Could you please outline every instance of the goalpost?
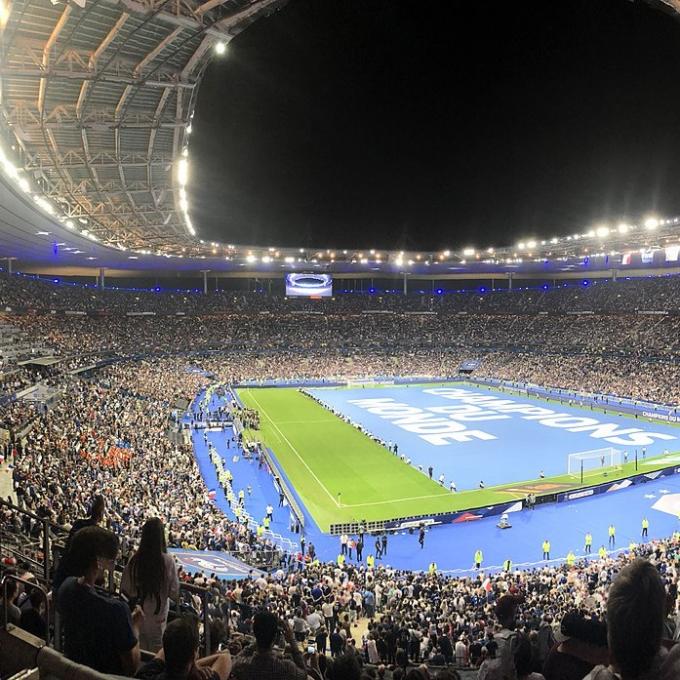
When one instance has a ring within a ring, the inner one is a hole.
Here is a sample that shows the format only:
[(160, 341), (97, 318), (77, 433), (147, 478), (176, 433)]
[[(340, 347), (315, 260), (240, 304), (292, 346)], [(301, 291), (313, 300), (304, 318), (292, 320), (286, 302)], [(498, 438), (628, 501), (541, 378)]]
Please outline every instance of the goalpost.
[(568, 476), (580, 479), (582, 483), (584, 478), (597, 476), (599, 475), (606, 476), (611, 472), (622, 469), (622, 451), (609, 447), (585, 451), (568, 454)]

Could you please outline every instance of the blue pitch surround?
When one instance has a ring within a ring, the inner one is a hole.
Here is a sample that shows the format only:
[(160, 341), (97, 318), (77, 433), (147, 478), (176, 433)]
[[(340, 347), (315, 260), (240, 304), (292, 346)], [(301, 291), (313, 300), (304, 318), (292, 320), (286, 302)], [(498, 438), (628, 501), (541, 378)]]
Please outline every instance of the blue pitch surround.
[[(565, 405), (558, 402), (517, 395), (465, 383), (450, 383), (445, 386), (417, 386), (345, 388), (312, 388), (307, 392), (383, 441), (398, 443), (398, 455), (405, 454), (414, 466), (433, 467), (435, 479), (444, 474), (447, 485), (453, 479), (459, 490), (478, 488), (481, 479), (488, 486), (537, 479), (542, 470), (546, 477), (567, 474), (568, 454), (609, 447), (628, 452), (629, 460), (633, 460), (637, 449), (643, 471), (642, 448), (646, 450), (646, 459), (667, 451), (680, 451), (680, 428), (621, 415)], [(669, 463), (680, 462), (680, 455), (669, 457)], [(458, 432), (446, 432), (448, 428), (466, 427)], [(541, 409), (554, 413), (540, 413)]]
[[(627, 548), (629, 544), (640, 540), (642, 518), (647, 517), (650, 523), (649, 539), (667, 537), (680, 527), (680, 474), (596, 497), (539, 507), (532, 511), (525, 510), (511, 514), (512, 529), (502, 530), (496, 527), (497, 517), (462, 524), (441, 526), (428, 530), (423, 551), (418, 545), (417, 535), (402, 531), (389, 537), (388, 557), (381, 563), (400, 569), (425, 570), (433, 560), (441, 571), (470, 575), (475, 550), (481, 548), (484, 553), (484, 568), (498, 570), (505, 559), (511, 559), (516, 566), (543, 566), (541, 544), (545, 538), (550, 539), (552, 564), (564, 560), (570, 549), (580, 558), (584, 557), (583, 540), (587, 530), (593, 533), (595, 555), (600, 545), (607, 546), (607, 527), (612, 522), (617, 530), (617, 549)], [(296, 541), (300, 538), (288, 530), (288, 509), (280, 509), (270, 475), (239, 455), (239, 461), (231, 464), (236, 489), (253, 486), (253, 495), (246, 498), (246, 508), (255, 516), (262, 516), (266, 505), (271, 502), (274, 507), (274, 530)], [(512, 448), (506, 442), (492, 441), (497, 454), (506, 452), (504, 469), (510, 472), (521, 469), (520, 463), (529, 450), (548, 457), (550, 448), (562, 437), (570, 440), (577, 435), (534, 423), (529, 426), (535, 439), (537, 430), (544, 437), (536, 441), (526, 441), (527, 433), (515, 415), (512, 420), (525, 435), (517, 438)], [(474, 387), (474, 392), (510, 398), (516, 402), (548, 407), (561, 413), (572, 413), (627, 427), (637, 426), (648, 432), (671, 433), (678, 438), (680, 429), (574, 408), (565, 408), (556, 403), (505, 395), (495, 391)], [(391, 397), (403, 402), (411, 398), (421, 407), (425, 403), (419, 393), (427, 387), (344, 390), (315, 390), (319, 397), (330, 403), (329, 395), (340, 397), (339, 401), (377, 396)], [(217, 569), (225, 579), (243, 577), (244, 567), (223, 563), (222, 553), (189, 552), (184, 561), (187, 568), (209, 573)], [(231, 514), (223, 493), (219, 488), (201, 430), (193, 433), (194, 453), (207, 489), (218, 489), (215, 502), (226, 515)], [(313, 542), (320, 560), (334, 561), (339, 549), (338, 538), (323, 534), (308, 517), (305, 540)], [(237, 450), (225, 446), (231, 431), (209, 431), (208, 436), (223, 457), (230, 461)], [(425, 452), (432, 448), (441, 458), (459, 458), (457, 453), (440, 454), (446, 447), (427, 446)], [(497, 463), (490, 457), (474, 464), (488, 470)], [(668, 441), (670, 451), (680, 449), (680, 439)], [(367, 540), (364, 556), (373, 553), (372, 540)], [(402, 442), (403, 436), (414, 437), (413, 433), (402, 432), (392, 440)], [(591, 438), (581, 433), (578, 441), (590, 443)], [(473, 389), (471, 385), (449, 384), (454, 387)], [(555, 458), (566, 466), (566, 455)], [(372, 415), (373, 420), (394, 427)], [(519, 460), (508, 461), (508, 453)], [(213, 407), (221, 402), (215, 395)], [(609, 443), (584, 448), (601, 448)], [(545, 439), (545, 432), (551, 434), (550, 440)], [(549, 474), (547, 461), (543, 468)]]

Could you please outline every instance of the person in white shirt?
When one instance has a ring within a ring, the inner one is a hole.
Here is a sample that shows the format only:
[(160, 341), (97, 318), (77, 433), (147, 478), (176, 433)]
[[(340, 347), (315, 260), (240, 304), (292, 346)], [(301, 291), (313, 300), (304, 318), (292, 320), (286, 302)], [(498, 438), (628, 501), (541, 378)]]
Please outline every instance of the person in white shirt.
[(348, 542), (349, 538), (347, 534), (342, 534), (340, 537), (341, 554), (343, 555), (347, 555), (348, 549)]
[(271, 521), (273, 521), (273, 506), (270, 504), (266, 506), (266, 517)]
[(322, 613), (325, 620), (326, 627), (329, 631), (333, 631), (334, 617), (334, 608), (333, 604), (329, 602), (325, 602), (322, 606)]
[(311, 634), (315, 635), (318, 630), (323, 624), (323, 620), (321, 616), (318, 611), (314, 610), (305, 618), (309, 627)]

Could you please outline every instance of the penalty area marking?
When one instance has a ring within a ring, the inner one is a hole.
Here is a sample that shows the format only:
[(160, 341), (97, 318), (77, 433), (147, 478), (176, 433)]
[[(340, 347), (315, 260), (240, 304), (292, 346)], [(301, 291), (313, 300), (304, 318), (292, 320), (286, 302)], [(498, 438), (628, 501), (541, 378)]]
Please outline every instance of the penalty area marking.
[[(322, 489), (324, 490), (336, 507), (341, 507), (341, 506), (333, 496), (332, 494), (312, 470), (296, 449), (283, 433), (261, 405), (255, 396), (254, 396), (249, 389), (248, 392), (260, 410), (271, 424), (277, 431), (286, 443), (313, 477)], [(342, 507), (347, 507), (343, 503)]]

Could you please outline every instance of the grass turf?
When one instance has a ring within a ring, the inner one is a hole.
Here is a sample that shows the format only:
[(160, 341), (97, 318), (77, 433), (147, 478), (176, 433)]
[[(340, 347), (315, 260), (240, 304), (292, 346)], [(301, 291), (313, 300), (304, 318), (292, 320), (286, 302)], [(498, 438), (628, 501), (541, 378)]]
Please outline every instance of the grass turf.
[[(612, 482), (635, 473), (635, 465), (632, 461), (618, 469), (588, 474), (582, 486), (575, 478), (566, 475), (539, 480), (518, 481), (485, 489), (452, 493), (411, 466), (407, 465), (380, 445), (296, 389), (290, 388), (238, 389), (239, 397), (247, 407), (258, 410), (261, 415), (260, 430), (247, 432), (246, 437), (259, 440), (272, 449), (303, 503), (322, 531), (328, 531), (331, 524), (361, 521), (378, 521), (477, 508), (523, 498), (530, 490), (538, 494), (576, 489), (606, 481)], [(659, 465), (647, 465), (644, 471), (649, 472), (668, 466), (663, 456), (659, 456)]]

